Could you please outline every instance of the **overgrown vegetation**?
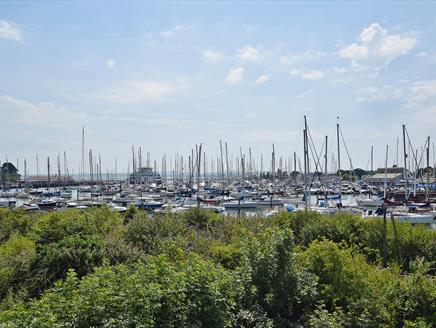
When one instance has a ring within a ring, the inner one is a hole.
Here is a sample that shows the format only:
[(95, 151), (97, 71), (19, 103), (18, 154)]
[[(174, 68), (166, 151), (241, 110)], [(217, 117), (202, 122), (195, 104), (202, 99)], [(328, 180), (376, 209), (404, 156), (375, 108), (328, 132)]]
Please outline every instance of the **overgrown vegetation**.
[(315, 213), (283, 213), (271, 218), (224, 217), (195, 209), (187, 213), (174, 215), (166, 214), (154, 217), (132, 210), (122, 216), (104, 208), (85, 211), (73, 210), (43, 214), (0, 210), (0, 327), (434, 327), (436, 323), (436, 288), (435, 279), (436, 233), (431, 230), (406, 224), (387, 224), (385, 253), (383, 221), (376, 219), (361, 219), (350, 215), (322, 216)]

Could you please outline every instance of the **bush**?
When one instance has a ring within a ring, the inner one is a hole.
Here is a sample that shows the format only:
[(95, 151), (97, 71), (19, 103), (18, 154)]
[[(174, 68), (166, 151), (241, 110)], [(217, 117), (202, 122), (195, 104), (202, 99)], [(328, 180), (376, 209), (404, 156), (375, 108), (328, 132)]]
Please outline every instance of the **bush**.
[(128, 219), (104, 207), (86, 211), (70, 210), (60, 213), (25, 213), (21, 211), (0, 210), (0, 327), (303, 327), (435, 327), (436, 296), (433, 266), (436, 254), (435, 232), (406, 224), (387, 224), (387, 267), (382, 267), (383, 243), (383, 221), (378, 219), (363, 219), (347, 214), (324, 216), (313, 212), (282, 213), (274, 217), (223, 217), (210, 212), (194, 209), (186, 213), (149, 216), (143, 212), (131, 211)]

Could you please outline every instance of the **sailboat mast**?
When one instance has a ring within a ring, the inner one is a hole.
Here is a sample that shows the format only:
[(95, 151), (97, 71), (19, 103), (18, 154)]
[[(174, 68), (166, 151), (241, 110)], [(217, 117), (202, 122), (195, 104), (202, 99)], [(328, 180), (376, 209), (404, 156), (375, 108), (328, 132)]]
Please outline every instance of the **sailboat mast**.
[(27, 162), (25, 158), (24, 160), (24, 180), (27, 181), (27, 175), (28, 177), (27, 170)]
[(429, 202), (429, 186), (430, 180), (429, 182), (430, 171), (429, 173), (430, 165), (430, 136), (428, 136), (427, 141), (427, 148), (426, 152), (427, 160), (426, 170), (427, 174), (426, 173), (427, 179), (426, 197), (426, 202)]
[[(339, 188), (339, 204), (341, 207), (342, 201), (342, 179), (341, 175), (340, 156), (340, 135), (339, 137), (340, 131), (339, 123), (338, 121), (336, 125), (337, 135), (337, 148), (338, 160), (337, 159), (338, 167)], [(340, 117), (336, 118), (339, 119), (339, 118)]]
[(220, 164), (221, 172), (221, 176), (223, 184), (224, 186), (224, 170), (223, 155), (222, 142), (220, 139), (220, 158), (221, 164), (220, 162), (221, 166)]
[(57, 160), (58, 176), (58, 188), (60, 188), (61, 170), (60, 158), (60, 154), (57, 155)]
[(308, 207), (307, 182), (307, 155), (306, 157), (307, 151), (307, 131), (305, 128), (303, 131), (304, 155), (304, 193), (305, 209), (307, 212)]
[(384, 199), (386, 199), (387, 187), (387, 174), (388, 158), (388, 144), (386, 147), (385, 164), (385, 168), (384, 185)]
[(84, 126), (82, 126), (82, 158), (81, 157), (82, 162), (81, 177), (82, 182), (84, 181), (85, 177), (85, 170), (84, 147)]
[(65, 156), (63, 157), (64, 163), (64, 188), (66, 187), (67, 171), (67, 159), (66, 152), (65, 150), (63, 155)]
[(272, 179), (274, 183), (275, 180), (275, 170), (276, 172), (275, 163), (275, 151), (274, 144), (272, 144), (272, 167), (271, 165), (272, 173), (271, 171), (272, 175)]
[[(197, 207), (200, 208), (199, 194), (200, 188), (200, 183), (201, 165), (202, 146), (202, 143), (200, 143), (197, 153)], [(196, 148), (197, 150), (197, 147)]]
[(308, 193), (308, 163), (308, 150), (307, 129), (307, 120), (305, 115), (304, 118), (304, 125), (305, 127), (303, 131), (304, 154), (304, 192), (305, 208), (306, 212), (308, 209), (308, 200), (309, 196)]
[(50, 159), (51, 158), (47, 157), (47, 169), (48, 173), (47, 178), (47, 189), (49, 192), (50, 184)]
[(228, 153), (227, 142), (225, 142), (225, 150), (226, 166), (226, 178), (228, 184), (229, 182), (229, 168)]
[(406, 144), (405, 125), (402, 125), (403, 135), (403, 144), (404, 160), (404, 164), (403, 175), (405, 183), (405, 200), (407, 203), (408, 197), (408, 184), (407, 165), (407, 159)]
[(328, 156), (328, 137), (326, 134), (325, 139), (325, 151), (324, 159), (325, 161), (324, 182), (325, 200), (327, 205), (327, 174)]

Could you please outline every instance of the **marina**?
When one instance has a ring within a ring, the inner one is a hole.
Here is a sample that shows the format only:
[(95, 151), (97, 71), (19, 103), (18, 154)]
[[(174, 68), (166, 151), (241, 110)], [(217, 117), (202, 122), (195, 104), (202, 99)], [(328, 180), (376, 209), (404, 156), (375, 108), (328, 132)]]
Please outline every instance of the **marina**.
[[(292, 167), (290, 157), (287, 161), (282, 157), (277, 159), (273, 144), (269, 170), (264, 170), (264, 159), (257, 163), (252, 157), (252, 148), (245, 155), (241, 148), (239, 156), (235, 158), (229, 156), (227, 143), (219, 142), (220, 156), (209, 164), (206, 160), (206, 152), (202, 151), (202, 144), (195, 146), (188, 158), (176, 154), (174, 163), (168, 173), (166, 155), (162, 157), (160, 172), (157, 168), (157, 159), (152, 161), (149, 153), (143, 163), (141, 147), (137, 152), (132, 145), (132, 172), (103, 175), (101, 159), (95, 162), (90, 149), (88, 173), (85, 166), (80, 168), (80, 175), (70, 176), (65, 153), (62, 173), (60, 157), (57, 157), (57, 171), (55, 175), (51, 172), (50, 158), (47, 158), (47, 176), (30, 176), (26, 169), (22, 178), (12, 163), (5, 162), (2, 167), (2, 181), (3, 189), (0, 195), (0, 208), (20, 208), (26, 211), (48, 211), (72, 208), (84, 210), (91, 207), (108, 206), (114, 211), (124, 212), (131, 206), (150, 213), (181, 212), (197, 207), (226, 215), (271, 215), (284, 211), (310, 210), (325, 214), (334, 214), (346, 211), (364, 217), (389, 215), (403, 222), (436, 226), (436, 183), (434, 166), (430, 166), (430, 138), (426, 139), (419, 162), (417, 151), (411, 170), (407, 169), (408, 152), (404, 152), (404, 167), (388, 167), (386, 158), (385, 168), (360, 172), (356, 170), (341, 170), (340, 164), (341, 148), (347, 145), (340, 140), (340, 127), (337, 123), (337, 172), (329, 172), (327, 162), (327, 135), (324, 143), (318, 152), (309, 136), (307, 121), (305, 116), (303, 169), (300, 164), (300, 157), (294, 151)], [(321, 163), (323, 149), (325, 162)], [(84, 145), (84, 129), (81, 136)], [(309, 153), (316, 155), (309, 158)], [(406, 131), (403, 125), (404, 137)]]

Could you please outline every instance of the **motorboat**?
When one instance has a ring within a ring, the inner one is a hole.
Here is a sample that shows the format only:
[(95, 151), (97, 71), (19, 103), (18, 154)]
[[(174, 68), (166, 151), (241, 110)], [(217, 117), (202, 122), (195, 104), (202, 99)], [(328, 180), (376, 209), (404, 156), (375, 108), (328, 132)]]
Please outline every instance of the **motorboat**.
[(393, 213), (394, 217), (395, 218), (399, 220), (401, 222), (405, 222), (413, 224), (436, 224), (436, 212), (422, 213), (400, 213), (396, 212), (398, 213)]
[(37, 203), (38, 207), (42, 210), (52, 210), (57, 207), (57, 201), (56, 201), (52, 199), (42, 199)]
[(11, 199), (0, 199), (0, 208), (8, 208), (15, 207), (16, 203), (16, 201)]
[(19, 206), (19, 208), (24, 210), (27, 211), (36, 211), (40, 210), (39, 206), (37, 204), (31, 203), (23, 203), (23, 204)]
[(254, 201), (229, 201), (231, 202), (226, 202), (221, 205), (228, 209), (257, 209), (258, 205), (259, 205), (258, 202)]
[(358, 206), (363, 207), (378, 207), (382, 205), (383, 203), (383, 199), (369, 198), (359, 198), (361, 199), (356, 199), (356, 202)]
[(163, 203), (161, 202), (156, 201), (150, 198), (138, 198), (135, 202), (135, 206), (139, 208), (139, 209), (148, 210), (153, 210), (157, 208), (159, 208), (163, 206)]

